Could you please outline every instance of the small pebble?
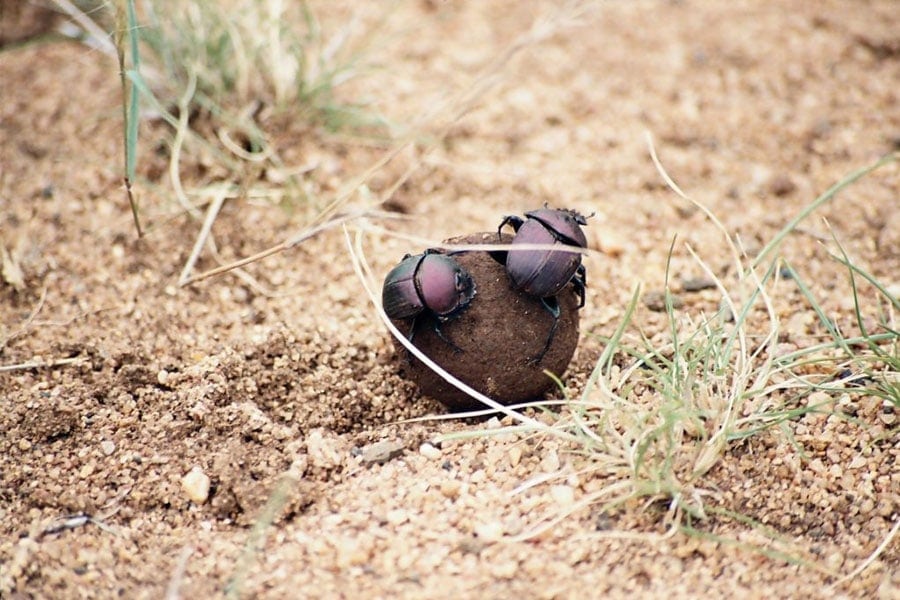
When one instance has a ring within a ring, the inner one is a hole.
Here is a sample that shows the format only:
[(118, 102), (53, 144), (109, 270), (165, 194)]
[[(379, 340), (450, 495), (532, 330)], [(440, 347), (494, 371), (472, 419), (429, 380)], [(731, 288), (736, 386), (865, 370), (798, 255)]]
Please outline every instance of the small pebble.
[(814, 408), (820, 408), (834, 403), (831, 395), (823, 391), (819, 390), (812, 393), (808, 396), (806, 401), (807, 407)]
[(730, 323), (735, 321), (735, 317), (734, 313), (728, 303), (724, 299), (719, 302), (719, 308), (718, 317), (722, 323)]
[[(643, 295), (643, 302), (648, 309), (655, 312), (666, 312), (666, 293), (663, 291), (650, 291)], [(671, 295), (672, 308), (677, 309), (683, 307), (683, 300), (676, 295)]]
[(437, 460), (441, 458), (442, 454), (441, 450), (437, 448), (433, 445), (426, 442), (421, 445), (419, 449), (420, 453), (421, 454), (430, 460)]
[(115, 443), (109, 440), (104, 440), (100, 442), (100, 446), (103, 453), (108, 456), (112, 455), (115, 451), (116, 448)]
[(522, 455), (522, 449), (518, 446), (514, 446), (508, 450), (508, 454), (510, 465), (515, 468), (520, 462)]
[(602, 252), (608, 256), (615, 258), (623, 255), (628, 247), (623, 238), (617, 234), (607, 231), (599, 240), (595, 247), (599, 247)]
[(502, 425), (498, 417), (494, 416), (489, 419), (485, 424), (485, 429), (499, 429)]
[(559, 470), (561, 463), (558, 455), (555, 450), (551, 450), (543, 457), (540, 463), (541, 470), (546, 473), (551, 473)]
[(844, 561), (844, 557), (842, 553), (838, 551), (836, 551), (831, 554), (827, 556), (825, 561), (828, 567), (833, 571), (838, 572), (842, 565)]
[(198, 505), (205, 503), (209, 496), (210, 486), (210, 479), (199, 466), (195, 466), (186, 474), (181, 478), (181, 486), (186, 496), (193, 502)]
[(461, 484), (458, 480), (452, 479), (448, 479), (441, 481), (439, 489), (442, 495), (450, 499), (455, 499), (459, 496), (461, 489)]
[(491, 566), (491, 572), (494, 577), (508, 580), (513, 579), (518, 572), (519, 569), (518, 562), (511, 560), (495, 562)]
[(786, 266), (782, 266), (779, 270), (779, 276), (783, 279), (790, 280), (794, 279), (795, 273), (790, 267)]
[(778, 197), (786, 196), (794, 192), (797, 186), (789, 176), (785, 174), (778, 174), (771, 178), (768, 183), (768, 189), (770, 193)]
[(397, 508), (388, 511), (386, 515), (386, 521), (393, 526), (397, 526), (402, 524), (409, 520), (409, 513), (405, 509)]
[(694, 278), (689, 278), (682, 281), (682, 287), (685, 292), (693, 292), (716, 288), (716, 282), (710, 278), (702, 277), (696, 277)]
[(863, 467), (867, 465), (867, 459), (863, 455), (857, 454), (848, 465), (848, 469), (858, 469)]
[(567, 508), (572, 506), (575, 502), (575, 490), (571, 486), (565, 485), (555, 485), (550, 487), (550, 496), (560, 507)]
[(498, 521), (489, 521), (491, 522), (481, 523), (475, 526), (474, 531), (480, 540), (487, 542), (496, 542), (503, 538), (503, 525)]
[(892, 297), (896, 299), (900, 299), (900, 283), (893, 283), (886, 286), (886, 290)]
[(385, 440), (366, 446), (362, 451), (362, 462), (365, 464), (382, 464), (397, 457), (402, 455), (405, 449), (404, 445), (399, 442)]

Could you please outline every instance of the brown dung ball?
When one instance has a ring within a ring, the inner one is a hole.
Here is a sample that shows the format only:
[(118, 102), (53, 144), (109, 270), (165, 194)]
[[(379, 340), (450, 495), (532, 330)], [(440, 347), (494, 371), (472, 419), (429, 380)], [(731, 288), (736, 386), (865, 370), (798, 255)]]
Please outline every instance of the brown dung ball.
[[(555, 383), (543, 370), (561, 376), (569, 365), (577, 345), (579, 334), (578, 298), (571, 284), (557, 295), (560, 311), (559, 323), (550, 347), (538, 363), (534, 361), (544, 347), (554, 319), (539, 299), (513, 289), (504, 267), (484, 251), (453, 253), (453, 258), (474, 278), (476, 293), (470, 304), (456, 317), (440, 324), (432, 315), (422, 314), (416, 319), (413, 340), (416, 347), (457, 378), (501, 404), (512, 404), (538, 398)], [(398, 341), (394, 340), (402, 374), (417, 383), (421, 393), (437, 399), (452, 410), (468, 410), (484, 408), (483, 404), (457, 389), (410, 354)], [(511, 236), (504, 234), (499, 243), (496, 232), (474, 234), (446, 240), (446, 244), (486, 244), (509, 243)], [(410, 332), (411, 320), (395, 320), (394, 324), (404, 333)], [(435, 332), (436, 323), (444, 337), (458, 347), (458, 352)]]

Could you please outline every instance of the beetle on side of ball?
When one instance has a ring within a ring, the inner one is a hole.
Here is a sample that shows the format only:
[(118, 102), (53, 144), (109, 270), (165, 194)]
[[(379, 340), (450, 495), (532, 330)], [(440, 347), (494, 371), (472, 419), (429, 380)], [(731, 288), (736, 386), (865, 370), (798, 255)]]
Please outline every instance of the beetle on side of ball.
[[(560, 312), (557, 296), (571, 281), (579, 298), (579, 309), (585, 305), (586, 272), (580, 252), (560, 248), (559, 250), (539, 249), (525, 250), (511, 250), (507, 252), (493, 253), (493, 257), (504, 265), (514, 288), (541, 299), (541, 303), (553, 319), (544, 347), (533, 359), (538, 363), (550, 346), (557, 329)], [(587, 248), (587, 239), (581, 227), (587, 224), (586, 218), (577, 211), (565, 209), (552, 209), (546, 207), (525, 213), (525, 219), (515, 216), (505, 216), (498, 229), (498, 240), (506, 224), (510, 224), (516, 233), (510, 246), (529, 244), (537, 245), (568, 246), (579, 248)]]
[(450, 346), (459, 351), (458, 347), (443, 335), (440, 325), (454, 318), (467, 308), (476, 292), (475, 285), (470, 274), (450, 256), (430, 249), (419, 255), (406, 255), (403, 260), (388, 273), (385, 279), (382, 292), (382, 304), (387, 315), (392, 319), (412, 319), (408, 340), (412, 341), (416, 327), (416, 319), (423, 314), (434, 317), (433, 326), (435, 333)]

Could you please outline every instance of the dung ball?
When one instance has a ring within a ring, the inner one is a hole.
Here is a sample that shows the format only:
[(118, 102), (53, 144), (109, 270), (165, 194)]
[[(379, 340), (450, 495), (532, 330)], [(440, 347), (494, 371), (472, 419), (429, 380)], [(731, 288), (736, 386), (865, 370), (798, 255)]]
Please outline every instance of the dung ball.
[[(416, 318), (393, 321), (401, 332), (412, 335), (414, 345), (444, 369), (476, 390), (504, 405), (537, 399), (555, 383), (544, 371), (562, 376), (574, 355), (579, 335), (579, 300), (573, 284), (569, 284), (556, 296), (560, 312), (557, 327), (547, 352), (538, 360), (550, 334), (554, 318), (541, 300), (514, 289), (504, 267), (486, 251), (452, 252), (452, 256), (469, 274), (475, 282), (475, 294), (468, 306), (448, 321), (441, 321), (426, 311)], [(441, 402), (451, 410), (471, 410), (485, 407), (481, 403), (457, 389), (409, 353), (398, 340), (394, 340), (401, 373), (418, 385), (420, 392)], [(485, 232), (449, 239), (446, 244), (486, 244), (509, 243), (513, 237), (506, 234), (499, 238), (497, 232)]]

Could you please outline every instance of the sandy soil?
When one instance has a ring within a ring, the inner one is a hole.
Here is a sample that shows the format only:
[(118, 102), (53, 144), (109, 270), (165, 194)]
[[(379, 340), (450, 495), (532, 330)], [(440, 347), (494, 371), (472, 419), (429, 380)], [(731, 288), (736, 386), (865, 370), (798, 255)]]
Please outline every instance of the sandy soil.
[[(666, 535), (663, 506), (627, 505), (608, 515), (586, 506), (534, 539), (517, 537), (608, 482), (570, 447), (552, 440), (501, 436), (419, 447), (439, 434), (474, 429), (477, 423), (456, 420), (398, 424), (401, 419), (443, 412), (400, 377), (391, 342), (355, 278), (342, 235), (332, 231), (246, 268), (254, 283), (230, 273), (180, 289), (176, 283), (202, 223), (182, 211), (168, 191), (160, 125), (147, 123), (142, 133), (139, 193), (149, 234), (137, 240), (121, 186), (121, 113), (116, 65), (109, 57), (71, 41), (27, 45), (0, 52), (0, 248), (9, 256), (0, 289), (0, 365), (42, 364), (0, 372), (0, 592), (3, 598), (217, 597), (230, 587), (245, 597), (575, 598), (640, 594), (649, 597), (899, 597), (900, 547), (896, 537), (862, 573), (842, 583), (886, 538), (900, 516), (900, 442), (894, 409), (875, 398), (848, 396), (840, 409), (852, 419), (813, 413), (731, 445), (707, 479), (708, 503), (767, 525), (770, 532), (717, 516), (692, 524), (708, 536)], [(398, 134), (433, 107), (489, 82), (439, 146), (403, 153), (367, 182), (374, 194), (388, 189), (413, 163), (421, 164), (389, 203), (414, 219), (384, 226), (434, 240), (495, 227), (500, 218), (547, 202), (595, 214), (588, 228), (592, 247), (607, 253), (588, 260), (589, 286), (580, 346), (565, 381), (578, 394), (635, 288), (662, 290), (669, 246), (675, 234), (721, 273), (729, 261), (721, 236), (706, 218), (667, 189), (649, 159), (644, 132), (651, 132), (664, 165), (684, 190), (711, 208), (752, 253), (829, 185), (900, 144), (900, 15), (894, 2), (604, 2), (492, 70), (493, 65), (552, 3), (494, 2), (396, 2), (369, 57), (382, 66), (346, 89), (396, 124)], [(895, 291), (900, 283), (900, 172), (894, 164), (855, 184), (788, 238), (783, 250), (836, 322), (851, 333), (856, 325), (846, 271), (827, 255), (828, 225), (857, 262)], [(223, 262), (263, 250), (300, 230), (312, 212), (384, 155), (385, 147), (284, 121), (268, 124), (288, 165), (314, 164), (305, 183), (310, 201), (288, 208), (242, 198), (227, 202), (213, 229)], [(797, 347), (823, 340), (825, 333), (790, 280), (774, 296), (788, 343)], [(367, 257), (380, 276), (416, 244), (386, 234), (368, 234)], [(672, 259), (672, 282), (704, 275), (680, 242)], [(212, 480), (208, 500), (193, 503), (181, 480), (196, 467)], [(678, 290), (684, 315), (716, 307), (715, 292)], [(648, 334), (666, 331), (663, 315), (642, 305), (635, 318)], [(188, 164), (183, 175), (190, 186), (214, 182), (217, 175)], [(562, 472), (561, 481), (511, 493), (537, 474)], [(864, 288), (865, 319), (877, 318), (877, 296)], [(383, 440), (404, 448), (379, 460), (373, 445)], [(789, 556), (765, 552), (776, 535)], [(324, 14), (326, 27), (340, 22), (340, 7)], [(218, 264), (206, 251), (197, 270)]]

